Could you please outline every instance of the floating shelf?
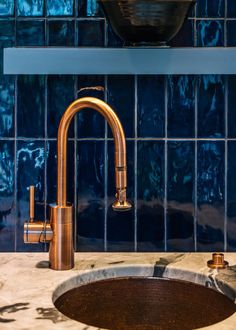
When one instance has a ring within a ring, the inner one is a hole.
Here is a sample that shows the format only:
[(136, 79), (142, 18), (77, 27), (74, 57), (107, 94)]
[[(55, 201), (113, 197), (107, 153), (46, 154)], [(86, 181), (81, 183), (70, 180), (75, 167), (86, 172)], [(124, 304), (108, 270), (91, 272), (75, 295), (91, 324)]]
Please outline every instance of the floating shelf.
[(107, 74), (188, 74), (236, 74), (236, 48), (161, 48), (62, 48), (42, 47), (26, 48), (18, 47), (20, 48), (4, 48), (4, 74), (16, 75), (25, 74), (32, 74), (36, 75), (45, 74), (49, 75), (54, 74), (96, 74), (100, 75)]

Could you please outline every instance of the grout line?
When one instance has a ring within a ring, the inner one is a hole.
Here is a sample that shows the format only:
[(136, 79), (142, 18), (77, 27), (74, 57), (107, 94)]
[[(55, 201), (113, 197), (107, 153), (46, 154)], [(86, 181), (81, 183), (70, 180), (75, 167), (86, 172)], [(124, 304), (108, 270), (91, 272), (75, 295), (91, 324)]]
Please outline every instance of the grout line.
[[(47, 139), (47, 123), (48, 105), (48, 99), (47, 84), (48, 80), (46, 75), (44, 78), (45, 82), (45, 102), (44, 109), (45, 107), (44, 120), (44, 132), (45, 136), (44, 147), (44, 220), (46, 223), (47, 219), (47, 158), (49, 147)], [(47, 249), (47, 243), (44, 243), (44, 250), (46, 253)]]
[[(225, 141), (226, 139), (226, 138), (164, 138), (166, 137), (161, 138), (145, 137), (147, 138), (138, 137), (136, 138), (126, 138), (127, 141), (184, 141), (206, 141), (204, 142), (211, 141), (215, 142), (220, 141)], [(21, 141), (55, 141), (58, 139), (56, 138), (47, 138), (41, 137), (37, 138), (33, 137), (20, 137), (16, 138), (12, 137), (1, 137), (2, 142), (3, 141), (16, 141), (14, 140)], [(75, 140), (80, 141), (113, 141), (113, 138), (92, 138), (87, 137), (85, 138), (78, 138)], [(228, 141), (236, 141), (236, 138), (227, 138), (227, 140)], [(74, 141), (74, 138), (68, 138), (68, 141)]]
[(138, 123), (138, 118), (137, 120), (138, 115), (137, 110), (138, 112), (138, 77), (136, 74), (134, 77), (134, 94), (135, 92), (134, 99), (134, 132), (135, 136), (134, 149), (134, 207), (134, 250), (136, 253), (138, 248), (137, 235), (138, 224), (137, 207), (138, 207), (137, 202), (137, 183), (137, 166), (138, 168), (137, 161), (137, 139), (138, 131), (137, 133)]
[(226, 253), (228, 244), (227, 240), (227, 236), (228, 222), (227, 224), (228, 217), (227, 219), (228, 211), (228, 144), (227, 140), (228, 136), (228, 78), (226, 75), (225, 80), (225, 138), (226, 136), (225, 143), (225, 189), (225, 197), (224, 202), (225, 206), (224, 215), (224, 250)]
[[(198, 205), (198, 156), (197, 158), (198, 152), (198, 144), (196, 139), (195, 143), (195, 147), (194, 145), (195, 150), (194, 153), (195, 153), (194, 158), (194, 251), (197, 252), (197, 225)], [(197, 139), (198, 133), (198, 79), (196, 79), (195, 82), (195, 136)]]
[[(108, 138), (107, 140), (108, 132), (108, 127), (107, 122), (106, 120), (104, 124), (105, 128), (105, 133), (104, 152), (104, 251), (106, 252), (108, 248), (107, 237), (107, 223), (108, 203)], [(104, 99), (106, 103), (108, 100), (108, 93), (107, 95), (108, 89), (108, 79), (107, 74), (104, 79)]]
[(165, 136), (164, 155), (164, 204), (164, 250), (166, 253), (167, 249), (167, 197), (168, 199), (167, 195), (168, 167), (168, 146), (167, 142), (168, 130), (168, 76), (166, 76), (165, 79)]
[(14, 143), (14, 160), (15, 158), (14, 167), (14, 177), (15, 175), (14, 182), (14, 195), (15, 213), (14, 240), (14, 250), (16, 253), (17, 249), (17, 235), (19, 220), (18, 214), (17, 210), (18, 210), (17, 191), (17, 166), (17, 91), (18, 83), (17, 85), (18, 78), (19, 77), (15, 76), (15, 86), (14, 99), (15, 97), (14, 104), (14, 129), (14, 134), (15, 138)]

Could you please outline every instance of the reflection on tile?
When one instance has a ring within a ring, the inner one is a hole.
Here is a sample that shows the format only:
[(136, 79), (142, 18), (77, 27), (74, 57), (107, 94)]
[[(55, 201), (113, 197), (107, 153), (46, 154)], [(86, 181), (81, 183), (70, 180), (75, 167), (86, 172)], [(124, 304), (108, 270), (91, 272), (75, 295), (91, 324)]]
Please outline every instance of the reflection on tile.
[(14, 14), (14, 0), (1, 0), (0, 3), (0, 16), (13, 16)]
[(224, 197), (225, 193), (224, 172), (224, 159), (225, 155), (224, 150), (224, 141), (210, 141), (206, 142), (200, 141), (198, 144), (198, 176), (197, 180), (198, 190), (198, 205), (197, 218), (198, 226), (197, 231), (198, 251), (208, 251), (223, 250), (224, 242)]
[(44, 247), (43, 244), (24, 244), (23, 239), (23, 226), (24, 222), (29, 218), (29, 195), (28, 188), (30, 185), (34, 185), (36, 190), (35, 193), (35, 219), (44, 219), (44, 177), (45, 155), (44, 141), (18, 141), (17, 146), (17, 212), (18, 216), (17, 235), (17, 251), (43, 251)]
[(236, 36), (235, 32), (236, 28), (236, 21), (234, 20), (230, 21), (227, 21), (227, 46), (231, 47), (235, 47), (236, 45)]
[(72, 20), (66, 20), (54, 21), (54, 20), (48, 22), (48, 45), (51, 46), (74, 46), (75, 44), (75, 22)]
[[(66, 109), (74, 99), (74, 76), (70, 76), (62, 75), (60, 76), (56, 75), (48, 76), (48, 117), (47, 121), (48, 127), (47, 126), (48, 136), (56, 138), (58, 129), (59, 123), (63, 114)], [(69, 132), (70, 137), (74, 135), (74, 119), (70, 125)]]
[(195, 101), (194, 103), (195, 95), (195, 80), (193, 76), (188, 76), (168, 76), (168, 137), (194, 137), (195, 134), (194, 129), (194, 111)]
[(225, 127), (224, 90), (224, 80), (223, 76), (209, 75), (205, 76), (204, 75), (199, 77), (199, 82), (198, 105), (198, 137), (224, 137), (225, 133)]
[(236, 106), (236, 92), (235, 94), (236, 88), (236, 76), (234, 75), (228, 77), (228, 137), (232, 138), (236, 138), (236, 124), (235, 126), (236, 120), (236, 110), (235, 112)]
[(100, 47), (104, 47), (105, 37), (105, 26), (104, 28), (105, 21), (103, 20), (82, 20), (78, 22), (78, 46), (87, 46)]
[(193, 47), (194, 45), (194, 20), (187, 19), (184, 23), (180, 30), (177, 34), (169, 43), (170, 46), (173, 47)]
[(197, 3), (197, 16), (200, 17), (224, 17), (225, 13), (225, 1), (228, 1), (226, 0), (213, 0), (215, 1), (209, 0), (198, 0)]
[[(92, 109), (86, 109), (77, 114), (77, 134), (78, 138), (92, 137), (99, 138), (104, 137), (105, 133), (105, 122), (103, 116), (96, 111)], [(89, 97), (93, 97), (98, 98), (104, 100), (104, 76), (97, 76), (85, 75), (87, 76), (79, 75), (78, 78), (78, 84), (77, 97), (79, 98), (88, 96)]]
[(167, 198), (168, 202), (167, 211), (167, 247), (168, 251), (194, 251), (194, 142), (183, 142), (168, 142), (168, 175)]
[(137, 175), (138, 195), (137, 215), (138, 221), (137, 227), (138, 241), (138, 251), (159, 251), (164, 249), (164, 210), (163, 206), (164, 192), (164, 145), (163, 141), (148, 141), (138, 143), (138, 163), (137, 167), (138, 171)]
[(236, 15), (236, 4), (235, 0), (227, 0), (227, 16), (230, 17), (234, 17), (235, 19)]
[(236, 161), (236, 141), (229, 141), (228, 144), (228, 164), (227, 187), (228, 188), (227, 195), (228, 199), (227, 208), (227, 217), (228, 215), (227, 224), (227, 239), (228, 245), (227, 247), (228, 251), (235, 252), (236, 250), (236, 183), (235, 179), (231, 179), (235, 177)]
[(13, 137), (14, 135), (14, 94), (15, 90), (14, 77), (10, 76), (4, 76), (0, 75), (0, 136), (3, 137)]
[(74, 12), (74, 1), (72, 0), (47, 0), (47, 15), (50, 16), (72, 16)]
[[(108, 76), (108, 103), (114, 110), (117, 114), (123, 126), (125, 133), (126, 137), (134, 137), (134, 76), (119, 75), (121, 76), (114, 76), (110, 75), (112, 76)], [(111, 137), (111, 132), (110, 135)]]
[(17, 15), (20, 16), (43, 16), (44, 4), (44, 0), (17, 0)]
[(3, 48), (12, 47), (14, 46), (15, 40), (15, 25), (14, 21), (2, 20), (0, 22), (0, 74), (4, 73), (3, 72)]
[(77, 210), (77, 218), (78, 216), (77, 225), (77, 249), (80, 251), (103, 251), (104, 247), (104, 142), (100, 141), (92, 142), (94, 141), (79, 141), (77, 145), (78, 149), (77, 154), (77, 168), (78, 174), (77, 183), (78, 181), (77, 201), (78, 205)]
[[(115, 175), (114, 171), (115, 167), (114, 162), (114, 145), (113, 141), (109, 141), (108, 144), (108, 201), (107, 224), (107, 240), (108, 242), (107, 247), (108, 251), (134, 251), (134, 208), (128, 211), (124, 212), (119, 212), (113, 211), (112, 206), (113, 201), (114, 203), (116, 190), (115, 185)], [(134, 145), (133, 141), (127, 141), (127, 199), (133, 201), (134, 193)]]
[(45, 44), (44, 27), (44, 20), (40, 20), (34, 21), (30, 20), (30, 21), (17, 20), (16, 23), (16, 45), (19, 46), (42, 46)]
[(108, 22), (107, 24), (107, 28), (108, 32), (107, 30), (108, 40), (108, 45), (106, 46), (111, 47), (117, 48), (125, 46), (124, 45), (124, 41), (119, 37), (115, 34), (110, 24)]
[(16, 217), (14, 203), (14, 148), (14, 141), (0, 141), (0, 252), (9, 251), (14, 251), (15, 233), (15, 229)]
[(197, 21), (197, 46), (202, 47), (209, 47), (224, 46), (224, 23), (223, 21), (211, 20), (203, 20), (201, 21)]
[(165, 96), (164, 87), (164, 80), (163, 76), (138, 76), (138, 110), (138, 136), (143, 137), (164, 137), (165, 131), (165, 105), (164, 94)]
[(44, 129), (45, 111), (44, 92), (45, 94), (45, 80), (44, 76), (26, 76), (22, 75), (18, 77), (18, 82), (17, 115), (17, 122), (18, 130), (17, 132), (19, 137), (44, 137), (45, 135)]
[(98, 16), (102, 17), (103, 15), (103, 13), (98, 1), (96, 0), (79, 0), (78, 3), (78, 16), (81, 17), (91, 17)]

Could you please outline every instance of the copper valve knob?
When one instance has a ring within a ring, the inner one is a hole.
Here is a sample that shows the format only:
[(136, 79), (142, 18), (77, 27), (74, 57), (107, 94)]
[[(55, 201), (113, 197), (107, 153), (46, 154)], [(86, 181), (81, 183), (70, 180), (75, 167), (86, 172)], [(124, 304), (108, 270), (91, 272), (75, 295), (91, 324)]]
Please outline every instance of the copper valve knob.
[(213, 253), (212, 256), (212, 260), (209, 260), (207, 263), (208, 267), (212, 269), (223, 269), (227, 268), (229, 264), (228, 263), (228, 262), (224, 260), (224, 254), (222, 253)]

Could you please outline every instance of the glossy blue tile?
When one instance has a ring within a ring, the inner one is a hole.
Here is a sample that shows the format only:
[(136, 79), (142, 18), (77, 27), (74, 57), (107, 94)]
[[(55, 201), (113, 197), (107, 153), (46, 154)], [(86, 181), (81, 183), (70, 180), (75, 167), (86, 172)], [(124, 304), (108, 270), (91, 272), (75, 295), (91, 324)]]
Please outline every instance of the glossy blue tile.
[(194, 111), (195, 107), (195, 76), (168, 76), (168, 137), (194, 137), (195, 133), (194, 129), (195, 125), (194, 121), (195, 117)]
[(164, 90), (165, 82), (163, 76), (138, 76), (138, 87), (137, 91), (138, 99), (138, 106), (137, 110), (138, 122), (137, 132), (138, 136), (143, 137), (164, 137), (165, 133), (165, 102), (164, 97), (165, 93)]
[[(80, 138), (92, 137), (99, 138), (104, 138), (105, 134), (105, 122), (103, 116), (96, 111), (92, 109), (85, 109), (77, 114), (77, 137)], [(89, 96), (90, 97), (95, 97), (104, 100), (104, 76), (94, 76), (88, 75), (84, 76), (78, 76), (78, 83), (77, 98)]]
[[(108, 90), (108, 102), (110, 106), (114, 109), (118, 116), (123, 126), (125, 133), (126, 137), (134, 137), (134, 102), (135, 104), (134, 95), (134, 76), (119, 75), (121, 76), (114, 76), (110, 75), (112, 76), (108, 76), (107, 82)], [(111, 133), (108, 135), (111, 136)]]
[(173, 47), (193, 47), (194, 45), (194, 20), (192, 19), (186, 19), (184, 23), (180, 30), (177, 34), (169, 43), (170, 46)]
[(14, 105), (15, 81), (14, 77), (0, 75), (0, 137), (14, 137)]
[(14, 15), (14, 11), (15, 1), (13, 0), (1, 0), (0, 3), (0, 16), (12, 16)]
[(209, 75), (205, 76), (204, 75), (199, 77), (198, 84), (199, 91), (198, 92), (198, 137), (212, 137), (219, 138), (225, 136), (225, 119), (224, 96), (224, 77), (222, 76)]
[(110, 24), (108, 22), (107, 25), (107, 33), (108, 39), (107, 46), (110, 47), (115, 48), (119, 48), (124, 46), (124, 41), (119, 37), (115, 34)]
[[(113, 141), (109, 141), (108, 144), (108, 178), (107, 176), (108, 184), (107, 188), (108, 192), (108, 200), (107, 223), (107, 251), (134, 251), (134, 208), (128, 211), (122, 212), (117, 212), (112, 210), (112, 204), (115, 200), (115, 195), (116, 191), (115, 184), (115, 175), (114, 171), (115, 167), (114, 162), (114, 145)], [(134, 196), (134, 145), (133, 141), (127, 141), (127, 197), (132, 203)]]
[(168, 251), (194, 251), (194, 172), (195, 174), (194, 165), (194, 142), (168, 142), (168, 155), (167, 198), (167, 247)]
[(15, 181), (14, 168), (14, 141), (0, 141), (0, 251), (5, 252), (14, 251), (15, 247), (15, 230), (16, 218), (14, 196), (14, 185)]
[(236, 4), (235, 0), (227, 0), (227, 16), (230, 17), (236, 17)]
[(75, 21), (73, 20), (64, 20), (54, 21), (54, 20), (48, 22), (48, 45), (51, 46), (71, 46), (71, 47), (75, 45)]
[(224, 17), (225, 13), (225, 1), (228, 1), (226, 0), (198, 0), (197, 3), (197, 16), (200, 17), (211, 17), (209, 18), (218, 17)]
[(235, 34), (236, 28), (236, 20), (229, 20), (231, 21), (227, 21), (227, 46), (231, 47), (235, 47), (236, 45), (236, 32)]
[[(67, 75), (60, 76), (56, 76), (52, 75), (48, 77), (48, 84), (47, 82), (48, 90), (47, 88), (48, 94), (48, 100), (47, 123), (47, 131), (48, 137), (56, 138), (59, 124), (62, 116), (66, 109), (75, 98), (74, 95), (74, 76), (65, 76)], [(74, 119), (70, 126), (68, 136), (74, 136)]]
[(74, 0), (47, 0), (46, 11), (48, 16), (72, 16), (74, 12)]
[(104, 216), (105, 212), (104, 207), (104, 141), (79, 141), (77, 145), (78, 148), (77, 153), (77, 169), (78, 175), (77, 180), (78, 184), (77, 197), (77, 218), (78, 216), (77, 225), (77, 249), (80, 251), (103, 251), (104, 247)]
[(234, 252), (236, 251), (236, 229), (235, 225), (236, 217), (236, 182), (234, 178), (235, 177), (236, 161), (236, 141), (229, 141), (228, 144), (228, 161), (227, 184), (227, 195), (228, 199), (227, 204), (227, 243), (228, 243), (227, 247), (227, 251)]
[(45, 137), (45, 95), (45, 76), (26, 76), (22, 75), (18, 77), (17, 86), (18, 84), (17, 105), (17, 133), (18, 137)]
[(97, 0), (75, 0), (77, 1), (78, 11), (78, 17), (100, 17), (104, 16), (102, 10), (102, 9)]
[(138, 198), (137, 213), (137, 231), (138, 251), (163, 251), (164, 247), (164, 208), (163, 204), (164, 196), (164, 179), (165, 175), (164, 170), (164, 141), (138, 141), (138, 152), (137, 157), (138, 161), (137, 168), (138, 169), (137, 176), (137, 194)]
[(21, 20), (17, 20), (16, 23), (16, 45), (19, 46), (41, 46), (45, 45), (45, 37), (44, 24), (44, 20), (31, 20), (27, 21)]
[(197, 245), (198, 251), (221, 251), (224, 247), (224, 218), (225, 208), (224, 203), (225, 189), (224, 174), (225, 170), (224, 163), (225, 156), (224, 143), (223, 141), (198, 141), (198, 147), (197, 192), (197, 202), (198, 206), (197, 213)]
[(235, 112), (236, 106), (236, 92), (235, 94), (236, 88), (236, 76), (229, 76), (228, 79), (228, 137), (232, 138), (236, 138), (236, 124), (235, 126), (236, 120), (236, 110)]
[(18, 0), (16, 1), (17, 7), (17, 15), (20, 16), (27, 16), (25, 17), (34, 16), (43, 16), (44, 12), (44, 0)]
[(224, 22), (219, 20), (204, 20), (200, 21), (197, 21), (197, 46), (202, 47), (215, 47), (224, 46)]
[(102, 20), (82, 20), (78, 22), (78, 46), (83, 46), (104, 47), (105, 43), (105, 22), (102, 18)]
[(35, 194), (35, 219), (44, 220), (44, 201), (45, 197), (44, 192), (44, 177), (45, 155), (45, 148), (44, 141), (18, 141), (17, 146), (17, 214), (18, 218), (17, 231), (17, 251), (44, 251), (44, 244), (24, 244), (23, 239), (23, 225), (25, 221), (29, 219), (29, 193), (28, 189), (30, 185), (34, 185), (36, 189)]
[(15, 44), (15, 25), (14, 21), (2, 20), (0, 22), (0, 74), (3, 74), (3, 49), (7, 47), (13, 47)]

